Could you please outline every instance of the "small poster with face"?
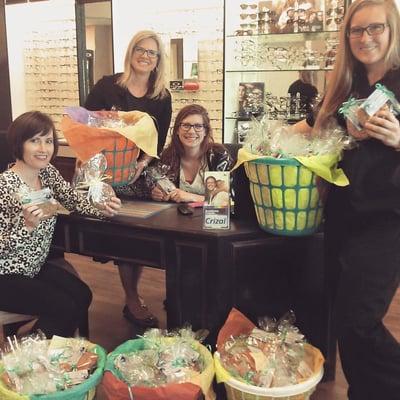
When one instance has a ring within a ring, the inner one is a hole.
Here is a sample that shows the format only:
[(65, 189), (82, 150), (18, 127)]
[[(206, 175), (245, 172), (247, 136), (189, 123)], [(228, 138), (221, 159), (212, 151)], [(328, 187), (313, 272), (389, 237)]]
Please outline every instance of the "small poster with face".
[(221, 171), (206, 171), (204, 176), (205, 190), (205, 201), (203, 209), (203, 229), (230, 229), (230, 173)]

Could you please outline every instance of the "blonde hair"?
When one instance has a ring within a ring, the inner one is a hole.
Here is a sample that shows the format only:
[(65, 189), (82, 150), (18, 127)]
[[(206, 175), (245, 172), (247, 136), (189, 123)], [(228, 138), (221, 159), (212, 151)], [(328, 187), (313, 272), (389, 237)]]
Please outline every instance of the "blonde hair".
[(388, 28), (390, 30), (389, 45), (385, 58), (386, 70), (394, 69), (400, 67), (400, 43), (398, 39), (400, 36), (400, 19), (398, 10), (394, 0), (357, 0), (350, 5), (346, 13), (339, 35), (339, 45), (334, 68), (329, 79), (328, 85), (323, 103), (319, 111), (315, 126), (317, 128), (326, 126), (331, 118), (339, 107), (349, 97), (352, 87), (354, 70), (360, 63), (352, 54), (347, 33), (349, 29), (352, 18), (356, 12), (366, 7), (377, 6), (381, 6), (385, 8)]
[(159, 55), (158, 58), (157, 65), (153, 71), (151, 72), (148, 84), (148, 91), (147, 96), (150, 98), (162, 98), (168, 95), (165, 85), (165, 67), (166, 57), (163, 44), (159, 36), (155, 32), (148, 30), (144, 30), (136, 33), (131, 40), (126, 51), (124, 63), (124, 71), (118, 80), (118, 84), (122, 87), (126, 89), (131, 79), (133, 73), (133, 69), (131, 65), (133, 53), (136, 46), (143, 40), (148, 39), (152, 39), (157, 43)]

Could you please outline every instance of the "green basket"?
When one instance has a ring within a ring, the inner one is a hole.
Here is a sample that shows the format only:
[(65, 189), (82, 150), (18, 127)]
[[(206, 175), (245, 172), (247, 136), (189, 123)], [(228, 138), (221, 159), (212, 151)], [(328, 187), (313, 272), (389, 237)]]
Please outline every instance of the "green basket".
[(288, 236), (300, 236), (309, 235), (317, 231), (322, 221), (322, 204), (317, 186), (318, 178), (316, 174), (305, 167), (295, 159), (279, 159), (268, 157), (245, 162), (245, 170), (250, 182), (250, 190), (254, 204), (257, 217), (261, 229), (274, 234)]
[[(97, 368), (89, 377), (89, 378), (80, 384), (65, 390), (49, 394), (27, 396), (19, 394), (6, 388), (3, 382), (0, 379), (0, 399), (3, 400), (91, 400), (95, 397), (96, 387), (100, 382), (102, 378), (106, 361), (106, 354), (104, 349), (100, 345), (96, 345), (90, 350), (98, 354)], [(4, 369), (0, 363), (0, 375)]]
[[(124, 355), (141, 351), (147, 348), (147, 341), (142, 338), (128, 340), (117, 347), (112, 352), (108, 354), (105, 367), (105, 378), (107, 378), (107, 374), (112, 374), (114, 379), (118, 381), (118, 384), (113, 383), (112, 380), (104, 379), (100, 386), (100, 390), (99, 397), (107, 399), (121, 398), (129, 392), (131, 392), (128, 385), (124, 380), (121, 372), (115, 366), (115, 359), (120, 355)], [(204, 363), (204, 370), (197, 376), (192, 378), (188, 383), (198, 386), (203, 392), (206, 400), (215, 399), (215, 395), (213, 391), (212, 384), (214, 376), (214, 364), (211, 352), (203, 345), (197, 341), (193, 341), (193, 345), (200, 354)], [(145, 392), (148, 399), (151, 392), (154, 392), (154, 398), (158, 399), (162, 398), (175, 399), (173, 395), (183, 390), (183, 393), (190, 393), (185, 389), (179, 389), (178, 386), (184, 386), (184, 381), (180, 384), (167, 384), (161, 388), (149, 387), (137, 387), (136, 389), (141, 389)], [(161, 338), (162, 343), (174, 343), (176, 338), (169, 337)], [(132, 387), (132, 391), (136, 388)]]
[(113, 148), (102, 150), (107, 160), (108, 167), (106, 173), (110, 178), (109, 183), (114, 187), (123, 186), (128, 184), (132, 178), (135, 172), (137, 163), (137, 158), (139, 154), (139, 149), (136, 144), (129, 140), (123, 137), (114, 140)]

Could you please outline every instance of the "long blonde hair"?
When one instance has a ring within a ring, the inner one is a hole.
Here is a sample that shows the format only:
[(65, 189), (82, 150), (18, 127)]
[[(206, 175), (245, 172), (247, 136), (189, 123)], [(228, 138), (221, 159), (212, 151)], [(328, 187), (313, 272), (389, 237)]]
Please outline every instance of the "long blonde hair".
[(326, 126), (329, 120), (336, 112), (339, 107), (349, 97), (352, 87), (354, 70), (360, 63), (356, 60), (351, 51), (349, 41), (347, 35), (353, 15), (358, 11), (366, 7), (377, 6), (381, 6), (385, 7), (387, 23), (390, 30), (389, 47), (384, 59), (387, 71), (395, 68), (399, 68), (400, 64), (400, 44), (399, 40), (400, 34), (400, 19), (398, 10), (394, 0), (357, 0), (352, 3), (347, 11), (340, 31), (339, 38), (340, 39), (334, 68), (330, 77), (323, 103), (319, 111), (315, 125), (316, 129)]
[(124, 63), (124, 71), (118, 80), (118, 84), (122, 87), (126, 89), (129, 83), (133, 73), (133, 70), (131, 65), (133, 52), (138, 43), (146, 39), (152, 39), (157, 43), (159, 55), (158, 58), (157, 65), (151, 73), (148, 84), (148, 91), (147, 96), (150, 98), (162, 98), (168, 95), (165, 85), (165, 67), (166, 57), (163, 44), (159, 36), (155, 32), (148, 30), (144, 30), (136, 33), (131, 40), (126, 51)]

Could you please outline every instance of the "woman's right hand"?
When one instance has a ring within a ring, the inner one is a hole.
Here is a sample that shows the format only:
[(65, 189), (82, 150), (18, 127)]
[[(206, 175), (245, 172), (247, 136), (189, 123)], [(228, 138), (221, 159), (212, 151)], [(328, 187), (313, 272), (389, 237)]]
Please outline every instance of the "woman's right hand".
[(25, 225), (29, 232), (32, 232), (39, 224), (44, 214), (43, 210), (41, 209), (36, 205), (23, 205), (22, 210), (23, 208), (23, 216), (25, 221)]
[(154, 187), (151, 193), (151, 196), (153, 200), (158, 201), (168, 201), (170, 196), (165, 194), (162, 190), (157, 187)]
[(107, 217), (111, 217), (116, 216), (119, 212), (121, 208), (121, 201), (119, 198), (115, 197), (111, 197), (110, 201), (107, 201), (105, 205), (105, 209), (102, 211), (103, 215)]

